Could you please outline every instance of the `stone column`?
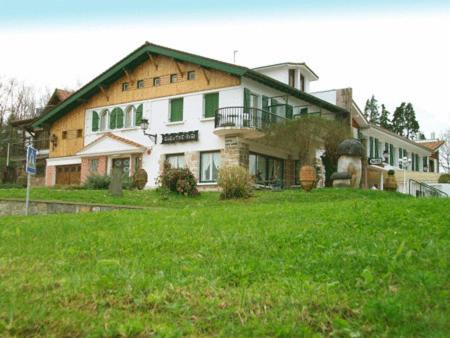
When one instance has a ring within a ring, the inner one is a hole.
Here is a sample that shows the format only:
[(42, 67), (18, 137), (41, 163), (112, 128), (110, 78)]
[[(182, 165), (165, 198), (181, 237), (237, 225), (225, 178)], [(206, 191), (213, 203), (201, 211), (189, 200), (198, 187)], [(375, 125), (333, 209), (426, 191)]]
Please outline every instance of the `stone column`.
[(56, 177), (56, 166), (48, 166), (47, 164), (46, 168), (45, 185), (48, 186), (53, 186), (55, 185)]
[(225, 149), (221, 151), (221, 166), (239, 165), (247, 169), (249, 164), (249, 148), (248, 144), (244, 143), (241, 138), (237, 137), (225, 137)]

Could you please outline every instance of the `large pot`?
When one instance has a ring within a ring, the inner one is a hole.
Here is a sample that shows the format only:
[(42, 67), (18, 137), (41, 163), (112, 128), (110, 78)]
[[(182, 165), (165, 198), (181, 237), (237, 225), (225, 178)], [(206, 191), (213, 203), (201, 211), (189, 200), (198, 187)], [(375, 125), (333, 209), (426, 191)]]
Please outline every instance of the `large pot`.
[(393, 192), (397, 191), (397, 187), (398, 187), (395, 176), (394, 174), (388, 174), (387, 178), (384, 181), (384, 185), (383, 183), (384, 189), (384, 190)]
[(300, 172), (300, 183), (302, 188), (306, 191), (310, 191), (315, 186), (316, 182), (316, 171), (314, 167), (309, 165), (306, 165), (301, 167)]

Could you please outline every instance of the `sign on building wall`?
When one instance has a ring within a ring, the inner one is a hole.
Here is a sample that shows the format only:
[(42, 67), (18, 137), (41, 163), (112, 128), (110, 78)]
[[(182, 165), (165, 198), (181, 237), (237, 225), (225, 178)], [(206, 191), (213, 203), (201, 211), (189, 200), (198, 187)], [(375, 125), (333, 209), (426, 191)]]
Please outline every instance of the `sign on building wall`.
[(162, 139), (161, 144), (165, 144), (178, 143), (183, 142), (198, 141), (198, 130), (194, 131), (182, 132), (175, 133), (172, 133), (162, 134)]
[(368, 161), (369, 165), (382, 165), (383, 163), (383, 158), (369, 158)]

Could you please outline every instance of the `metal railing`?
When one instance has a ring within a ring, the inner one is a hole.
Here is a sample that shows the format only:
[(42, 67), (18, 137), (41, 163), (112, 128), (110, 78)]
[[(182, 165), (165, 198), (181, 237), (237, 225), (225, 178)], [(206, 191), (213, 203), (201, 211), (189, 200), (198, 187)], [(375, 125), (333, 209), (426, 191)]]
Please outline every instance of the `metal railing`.
[(287, 119), (283, 117), (258, 108), (232, 107), (224, 107), (216, 110), (215, 117), (215, 128), (229, 127), (240, 128), (245, 128), (264, 129), (275, 123), (283, 123)]
[(416, 197), (448, 197), (448, 194), (440, 190), (425, 183), (416, 181), (417, 180), (409, 179), (409, 189), (408, 193)]

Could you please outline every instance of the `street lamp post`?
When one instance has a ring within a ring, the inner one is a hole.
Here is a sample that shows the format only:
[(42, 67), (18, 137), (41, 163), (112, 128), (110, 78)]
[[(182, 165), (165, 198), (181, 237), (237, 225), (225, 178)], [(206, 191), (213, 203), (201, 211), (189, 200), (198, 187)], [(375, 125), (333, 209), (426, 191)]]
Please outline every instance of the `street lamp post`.
[(408, 166), (412, 161), (409, 157), (408, 159), (406, 156), (400, 159), (399, 160), (399, 164), (401, 165), (403, 172), (403, 191), (406, 195), (406, 170)]
[(142, 119), (141, 122), (141, 128), (144, 134), (145, 135), (149, 137), (154, 143), (156, 146), (157, 142), (157, 134), (151, 134), (146, 132), (146, 131), (149, 127), (149, 123), (147, 119)]

